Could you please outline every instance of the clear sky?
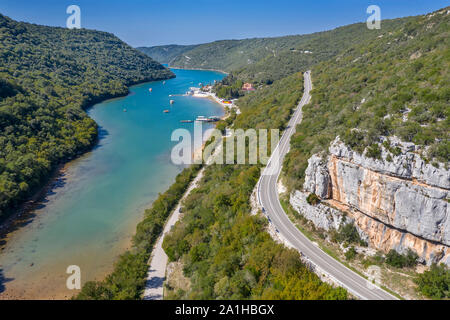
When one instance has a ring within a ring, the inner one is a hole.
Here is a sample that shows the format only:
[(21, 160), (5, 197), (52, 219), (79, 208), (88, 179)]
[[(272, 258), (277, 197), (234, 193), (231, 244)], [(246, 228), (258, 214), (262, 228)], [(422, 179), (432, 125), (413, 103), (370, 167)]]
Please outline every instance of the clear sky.
[(0, 12), (16, 20), (55, 26), (65, 26), (67, 17), (66, 8), (73, 3), (81, 8), (81, 27), (111, 32), (133, 46), (148, 46), (166, 44), (195, 44), (224, 39), (235, 39), (311, 33), (330, 29), (352, 23), (366, 21), (368, 15), (365, 11), (370, 4), (378, 5), (381, 9), (381, 18), (386, 19), (427, 13), (450, 5), (450, 0), (279, 0), (127, 0), (0, 0)]

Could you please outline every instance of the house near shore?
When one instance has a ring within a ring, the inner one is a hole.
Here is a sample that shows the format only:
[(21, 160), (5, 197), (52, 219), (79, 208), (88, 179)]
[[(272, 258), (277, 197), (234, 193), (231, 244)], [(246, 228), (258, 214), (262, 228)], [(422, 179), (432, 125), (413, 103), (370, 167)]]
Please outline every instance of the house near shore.
[(244, 91), (255, 91), (255, 89), (251, 83), (244, 83), (242, 89)]
[(212, 88), (212, 86), (210, 85), (205, 85), (207, 86), (203, 86), (201, 89), (202, 91), (207, 92), (211, 92)]

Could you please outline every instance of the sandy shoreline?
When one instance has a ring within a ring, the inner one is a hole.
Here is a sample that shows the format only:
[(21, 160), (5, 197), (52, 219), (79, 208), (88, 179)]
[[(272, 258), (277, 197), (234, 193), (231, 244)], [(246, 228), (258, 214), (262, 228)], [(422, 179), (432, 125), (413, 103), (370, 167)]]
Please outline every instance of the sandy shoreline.
[[(219, 119), (224, 120), (229, 117), (230, 113), (230, 109), (233, 107), (237, 109), (238, 109), (236, 105), (232, 104), (232, 105), (222, 103), (222, 101), (217, 96), (215, 93), (206, 93), (203, 95), (193, 94), (192, 97), (197, 98), (208, 99), (217, 103), (222, 106), (222, 107), (224, 111), (224, 115)], [(212, 130), (208, 129), (202, 137), (202, 142), (201, 147), (195, 148), (192, 155), (194, 159), (196, 155), (203, 152), (203, 150), (206, 144), (210, 139), (212, 135)], [(203, 159), (203, 155), (202, 153), (202, 157)]]
[(215, 93), (211, 92), (204, 92), (200, 94), (196, 93), (192, 94), (192, 97), (198, 98), (209, 99), (221, 105), (224, 109), (226, 113), (221, 119), (223, 120), (227, 118), (229, 116), (229, 112), (231, 109), (235, 109), (237, 114), (241, 113), (239, 108), (234, 102), (234, 100), (231, 100), (232, 103), (230, 104), (223, 103), (222, 100), (226, 100), (227, 99), (222, 99), (218, 97)]

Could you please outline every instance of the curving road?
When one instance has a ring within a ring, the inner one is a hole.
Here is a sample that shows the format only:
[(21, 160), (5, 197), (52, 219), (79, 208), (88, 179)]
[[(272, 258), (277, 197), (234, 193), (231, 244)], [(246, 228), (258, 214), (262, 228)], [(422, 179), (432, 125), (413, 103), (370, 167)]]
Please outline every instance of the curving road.
[(280, 204), (277, 187), (277, 182), (281, 169), (281, 165), (284, 158), (289, 149), (291, 136), (295, 131), (295, 126), (301, 122), (302, 118), (302, 107), (311, 100), (310, 91), (312, 87), (310, 71), (304, 73), (304, 94), (282, 137), (258, 183), (258, 198), (264, 213), (275, 227), (276, 231), (303, 255), (313, 262), (316, 266), (355, 296), (367, 300), (396, 300), (397, 298), (389, 293), (375, 286), (370, 284), (367, 280), (348, 268), (324, 252), (299, 231), (286, 214)]

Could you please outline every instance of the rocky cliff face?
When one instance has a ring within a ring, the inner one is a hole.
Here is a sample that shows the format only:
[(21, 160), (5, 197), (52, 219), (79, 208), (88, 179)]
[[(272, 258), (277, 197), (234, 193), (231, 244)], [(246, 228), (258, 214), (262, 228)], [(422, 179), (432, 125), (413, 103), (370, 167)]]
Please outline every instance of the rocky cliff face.
[[(393, 139), (389, 148), (382, 147), (381, 159), (373, 159), (352, 150), (337, 138), (330, 146), (328, 155), (323, 157), (315, 155), (309, 159), (304, 186), (305, 192), (314, 193), (332, 205), (349, 214), (354, 220), (355, 224), (367, 237), (371, 246), (384, 251), (392, 249), (403, 252), (408, 248), (415, 250), (426, 263), (443, 262), (450, 265), (450, 171), (442, 165), (438, 168), (426, 163), (416, 152), (414, 144), (407, 144)], [(298, 202), (299, 196), (293, 193), (292, 197)], [(389, 152), (397, 147), (396, 155)]]
[(299, 191), (295, 191), (290, 198), (290, 203), (292, 207), (309, 220), (313, 222), (316, 227), (323, 229), (327, 231), (334, 229), (338, 230), (340, 226), (346, 223), (351, 223), (355, 221), (351, 218), (344, 218), (343, 212), (329, 206), (325, 205), (321, 203), (314, 205), (309, 205), (306, 199), (308, 194)]

